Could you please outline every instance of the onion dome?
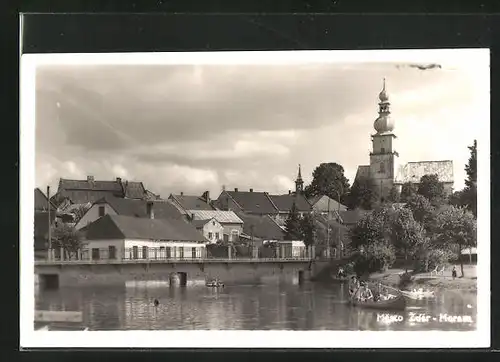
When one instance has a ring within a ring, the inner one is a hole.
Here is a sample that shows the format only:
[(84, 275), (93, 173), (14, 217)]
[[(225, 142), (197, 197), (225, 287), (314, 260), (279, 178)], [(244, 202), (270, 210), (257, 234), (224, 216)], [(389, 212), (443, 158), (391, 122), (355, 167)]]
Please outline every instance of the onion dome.
[(379, 105), (379, 117), (375, 120), (374, 125), (375, 130), (379, 133), (384, 133), (393, 131), (395, 124), (390, 115), (390, 107), (389, 98), (387, 93), (386, 88), (385, 78), (384, 77), (383, 88), (379, 95), (380, 102)]

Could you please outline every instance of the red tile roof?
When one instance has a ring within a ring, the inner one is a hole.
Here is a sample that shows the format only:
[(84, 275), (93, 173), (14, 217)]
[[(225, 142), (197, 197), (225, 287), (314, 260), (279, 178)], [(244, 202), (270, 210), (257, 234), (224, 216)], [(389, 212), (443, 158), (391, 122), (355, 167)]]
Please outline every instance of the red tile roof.
[(87, 240), (122, 239), (155, 240), (173, 241), (192, 242), (196, 243), (201, 242), (207, 242), (203, 235), (196, 230), (196, 228), (184, 221), (175, 219), (158, 219), (140, 218), (128, 216), (107, 214), (89, 225), (86, 231), (86, 236)]

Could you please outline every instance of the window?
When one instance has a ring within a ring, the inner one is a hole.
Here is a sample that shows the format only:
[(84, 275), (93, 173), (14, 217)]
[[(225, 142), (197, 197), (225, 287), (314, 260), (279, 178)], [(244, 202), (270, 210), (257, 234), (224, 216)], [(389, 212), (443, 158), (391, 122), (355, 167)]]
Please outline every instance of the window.
[(191, 252), (192, 255), (191, 256), (194, 260), (197, 256), (196, 255), (196, 249), (197, 249), (196, 247), (192, 247)]
[(164, 246), (160, 246), (159, 250), (160, 252), (160, 259), (166, 258), (165, 257), (165, 248)]
[(224, 242), (228, 242), (229, 240), (229, 235), (228, 234), (224, 234), (223, 237)]
[(99, 217), (101, 217), (105, 215), (105, 206), (99, 206), (98, 213), (99, 213)]
[(214, 222), (213, 220), (212, 225), (215, 226), (215, 221)]
[(138, 248), (137, 246), (133, 246), (132, 251), (132, 258), (134, 259), (138, 259)]
[(143, 246), (142, 249), (142, 258), (144, 259), (148, 258), (149, 254), (148, 256), (148, 248), (147, 246)]
[(111, 259), (116, 259), (116, 247), (111, 245), (110, 245), (108, 249), (108, 258)]
[(218, 241), (220, 237), (220, 236), (219, 232), (216, 232), (215, 235), (216, 240)]
[(172, 248), (168, 247), (166, 249), (166, 258), (171, 258), (171, 249)]
[(92, 260), (99, 260), (100, 258), (100, 252), (99, 248), (92, 248)]
[(381, 149), (381, 153), (385, 153), (385, 149), (383, 146)]
[(208, 239), (211, 240), (212, 240), (213, 234), (214, 233), (210, 232), (208, 234)]
[(232, 230), (231, 235), (231, 241), (238, 241), (238, 237), (239, 235), (238, 230)]
[(185, 248), (181, 247), (179, 249), (179, 256), (182, 260), (184, 257), (184, 249)]
[(385, 171), (385, 166), (384, 162), (381, 162), (380, 164), (380, 168), (379, 172), (382, 173), (386, 172)]

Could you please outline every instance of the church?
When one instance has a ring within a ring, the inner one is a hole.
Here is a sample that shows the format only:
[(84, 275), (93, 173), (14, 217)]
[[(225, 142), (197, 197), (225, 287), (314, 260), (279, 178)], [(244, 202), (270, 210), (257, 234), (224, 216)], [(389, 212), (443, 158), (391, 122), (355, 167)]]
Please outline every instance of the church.
[(371, 164), (358, 166), (355, 181), (364, 178), (372, 181), (374, 187), (378, 188), (377, 193), (379, 194), (382, 201), (390, 195), (392, 189), (395, 188), (396, 192), (401, 193), (402, 185), (406, 183), (418, 184), (422, 176), (432, 174), (436, 174), (444, 186), (445, 192), (448, 195), (452, 193), (454, 180), (453, 173), (453, 161), (449, 160), (433, 161), (426, 161), (410, 162), (402, 165), (398, 161), (399, 155), (396, 149), (396, 142), (397, 138), (394, 131), (395, 127), (394, 121), (391, 117), (389, 97), (386, 90), (385, 78), (383, 88), (379, 95), (379, 115), (374, 124), (374, 128), (376, 133), (371, 136), (372, 146), (372, 150), (369, 155)]

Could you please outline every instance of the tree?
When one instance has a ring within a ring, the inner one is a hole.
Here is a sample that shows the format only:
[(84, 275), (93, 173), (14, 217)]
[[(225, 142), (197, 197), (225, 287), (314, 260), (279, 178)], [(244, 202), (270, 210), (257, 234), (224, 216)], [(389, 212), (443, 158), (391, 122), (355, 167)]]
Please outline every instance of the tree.
[(347, 203), (350, 209), (361, 208), (365, 210), (372, 210), (378, 201), (378, 196), (374, 189), (372, 182), (369, 178), (357, 178), (354, 183), (347, 198)]
[(312, 245), (315, 243), (316, 233), (316, 228), (315, 221), (312, 215), (310, 214), (305, 214), (304, 217), (299, 220), (301, 235), (303, 239), (305, 245), (308, 246)]
[(398, 203), (401, 201), (401, 197), (396, 187), (393, 186), (391, 189), (387, 199), (388, 202), (393, 203)]
[(448, 206), (437, 213), (436, 218), (435, 237), (435, 241), (443, 246), (453, 249), (456, 248), (457, 258), (460, 262), (462, 278), (464, 276), (463, 263), (461, 255), (464, 248), (476, 246), (477, 240), (477, 228), (476, 221), (472, 213), (465, 208), (452, 206)]
[(52, 248), (62, 248), (66, 254), (70, 256), (77, 253), (81, 249), (82, 245), (83, 236), (80, 231), (76, 229), (72, 226), (64, 223), (58, 223), (52, 227), (51, 238)]
[(291, 209), (285, 222), (285, 240), (296, 240), (302, 235), (301, 224), (301, 219), (296, 206), (295, 202), (294, 202)]
[(356, 271), (359, 273), (367, 272), (369, 273), (385, 269), (393, 263), (395, 259), (395, 250), (391, 238), (392, 219), (394, 214), (393, 210), (387, 207), (382, 207), (363, 217), (351, 230), (351, 246), (354, 251), (353, 257)]
[(407, 182), (402, 185), (400, 200), (401, 202), (405, 202), (418, 192), (418, 186), (413, 183)]
[[(336, 163), (322, 163), (313, 171), (313, 179), (310, 185), (305, 188), (305, 193), (308, 198), (316, 196), (325, 195), (342, 203), (349, 190), (350, 185), (348, 180), (344, 175), (344, 168), (340, 165)], [(338, 199), (340, 194), (340, 200)]]
[(82, 204), (75, 208), (72, 212), (74, 216), (74, 223), (78, 223), (88, 210), (90, 209), (91, 205), (92, 204), (88, 203), (86, 204)]
[[(417, 221), (414, 218), (411, 210), (407, 208), (401, 208), (395, 213), (392, 224), (392, 241), (397, 250), (401, 251), (405, 257), (405, 261), (407, 261), (409, 255), (413, 258), (420, 249), (421, 245), (425, 244), (426, 238), (425, 231), (422, 225)], [(407, 262), (405, 266), (407, 273)]]
[(423, 196), (419, 194), (417, 194), (410, 197), (406, 203), (405, 208), (409, 209), (412, 213), (414, 219), (422, 225), (427, 232), (431, 232), (433, 222), (435, 209), (430, 203), (428, 199)]
[(437, 174), (429, 174), (421, 177), (420, 182), (418, 186), (418, 194), (422, 195), (428, 199), (432, 205), (437, 206), (443, 204), (445, 198), (444, 187), (442, 183), (440, 182)]
[(462, 203), (472, 212), (475, 217), (477, 217), (477, 142), (478, 141), (474, 140), (473, 145), (468, 147), (471, 153), (469, 158), (468, 163), (465, 167), (467, 177), (465, 181), (465, 187), (462, 193)]

